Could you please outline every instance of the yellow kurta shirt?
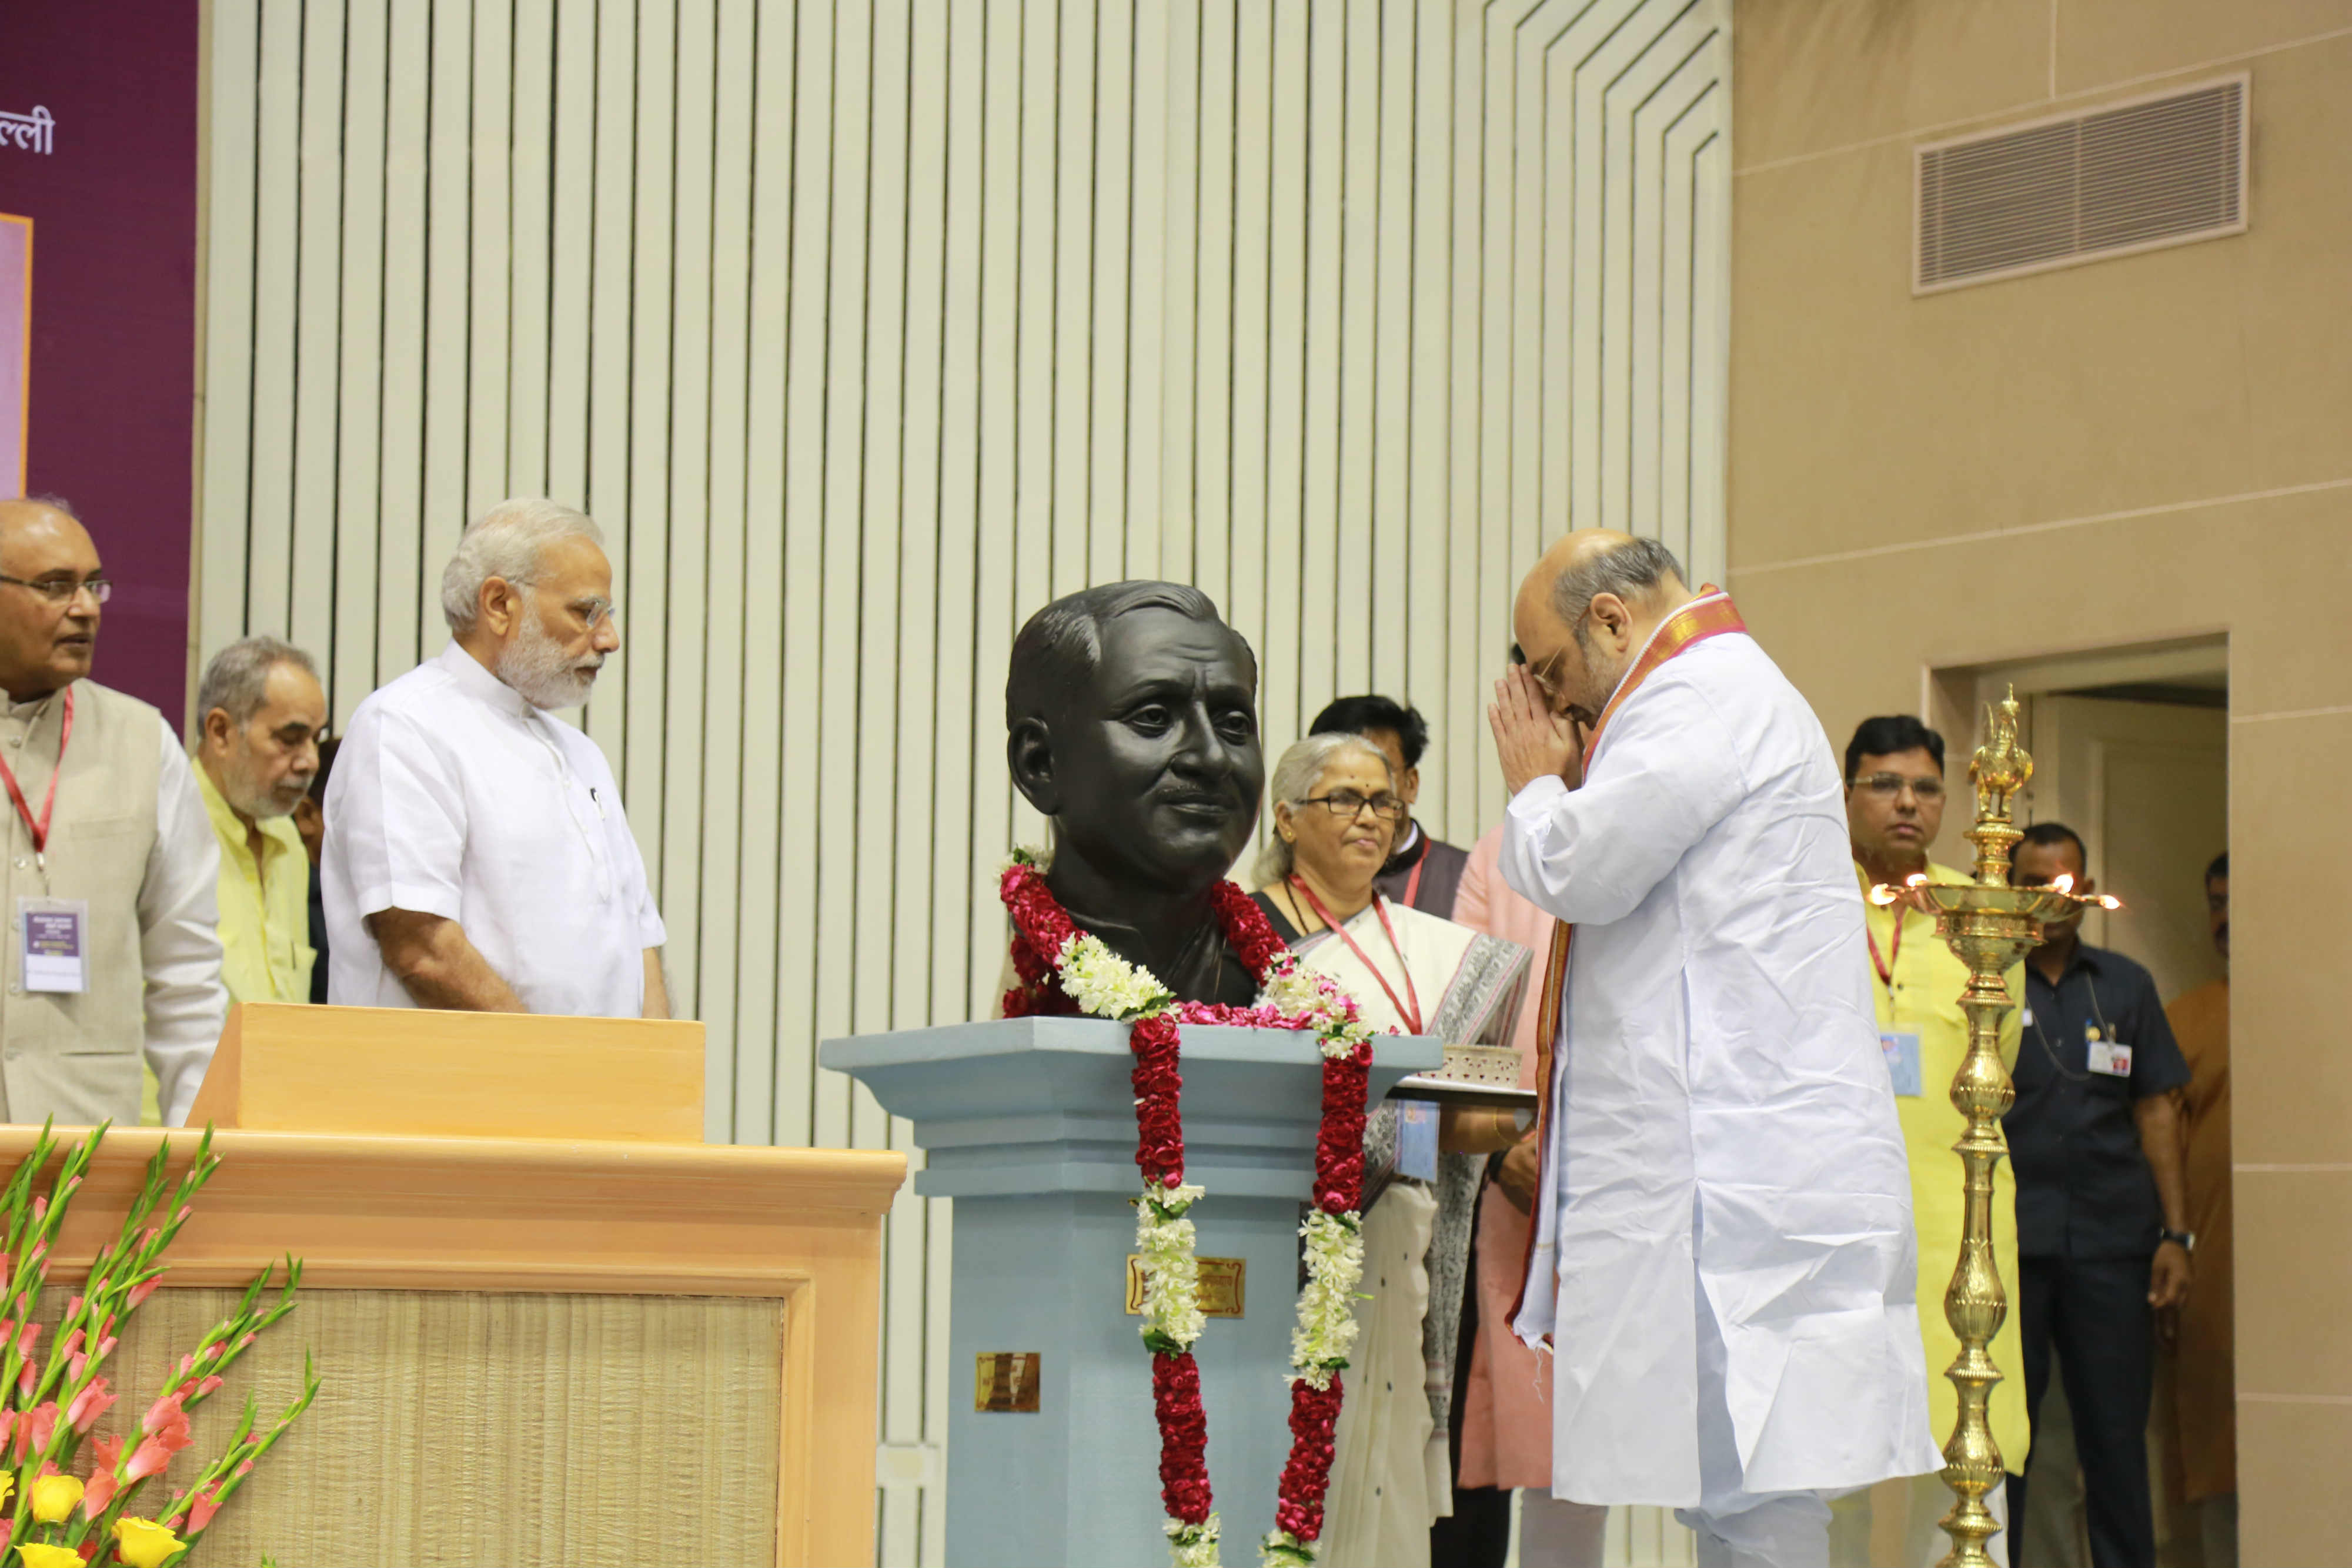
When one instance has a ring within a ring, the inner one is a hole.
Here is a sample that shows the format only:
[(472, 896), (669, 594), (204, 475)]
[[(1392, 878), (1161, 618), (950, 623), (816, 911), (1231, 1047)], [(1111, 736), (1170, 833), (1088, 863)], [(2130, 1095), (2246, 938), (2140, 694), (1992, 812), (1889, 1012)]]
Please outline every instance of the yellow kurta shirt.
[(200, 765), (195, 770), (199, 789), (221, 847), (218, 889), (219, 933), (224, 950), (223, 978), (233, 1002), (309, 1002), (316, 952), (308, 943), (310, 862), (291, 817), (261, 820), (262, 858), (257, 865), (245, 826)]
[[(1948, 1087), (1967, 1051), (1967, 1023), (1958, 1000), (1968, 983), (1968, 969), (1935, 931), (1934, 916), (1903, 907), (1900, 952), (1894, 951), (1897, 909), (1867, 906), (1865, 920), (1877, 954), (1871, 971), (1878, 1023), (1882, 1031), (1918, 1034), (1923, 1093), (1897, 1096), (1898, 1114), (1909, 1156), (1915, 1222), (1919, 1242), (1918, 1304), (1927, 1365), (1934, 1437), (1939, 1445), (1949, 1438), (1958, 1414), (1958, 1393), (1944, 1374), (1958, 1354), (1959, 1344), (1943, 1312), (1944, 1297), (1956, 1266), (1963, 1226), (1963, 1166), (1954, 1148), (1965, 1131), (1964, 1119), (1949, 1099)], [(2004, 1378), (1991, 1391), (1990, 1416), (1993, 1435), (2010, 1473), (2022, 1473), (2030, 1440), (2020, 1334), (2019, 1258), (2013, 1176), (2005, 1159), (1996, 1166), (1992, 1211), (1995, 1254), (2009, 1308), (1990, 1352)], [(2021, 1014), (2014, 1009), (2004, 1018), (2000, 1049), (2013, 1071), (2021, 1033)], [(1929, 877), (1939, 883), (1970, 880), (1957, 870), (1930, 863)], [(2009, 974), (2010, 993), (2022, 1004), (2021, 967)], [(1879, 977), (1878, 967), (1891, 956), (1894, 987)], [(1866, 894), (1869, 878), (1856, 866)]]

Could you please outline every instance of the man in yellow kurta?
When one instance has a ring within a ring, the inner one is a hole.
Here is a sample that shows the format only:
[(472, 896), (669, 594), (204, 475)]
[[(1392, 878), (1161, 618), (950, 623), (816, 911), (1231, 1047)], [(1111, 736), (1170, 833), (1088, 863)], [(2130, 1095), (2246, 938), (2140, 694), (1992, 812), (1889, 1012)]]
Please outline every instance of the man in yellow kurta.
[[(309, 1002), (315, 954), (309, 941), (310, 858), (291, 815), (319, 769), (318, 742), (326, 727), (325, 697), (310, 656), (277, 638), (249, 637), (228, 645), (211, 660), (199, 685), (194, 778), (220, 849), (216, 899), (223, 978), (231, 1002)], [(150, 1125), (159, 1123), (158, 1083), (151, 1069), (142, 1086), (142, 1121)]]
[[(1910, 1162), (1914, 1219), (1918, 1238), (1918, 1291), (1935, 1439), (1948, 1440), (1957, 1418), (1958, 1396), (1944, 1373), (1958, 1354), (1959, 1344), (1941, 1308), (1958, 1259), (1963, 1226), (1962, 1165), (1954, 1151), (1965, 1122), (1948, 1098), (1948, 1087), (1968, 1050), (1968, 1025), (1958, 1002), (1969, 978), (1967, 967), (1936, 934), (1933, 915), (1906, 904), (1865, 911), (1877, 1019)], [(1895, 884), (1920, 872), (1935, 882), (1966, 882), (1966, 873), (1929, 862), (1927, 852), (1940, 826), (1945, 801), (1942, 737), (1914, 717), (1869, 718), (1858, 729), (1844, 756), (1849, 825), (1862, 885)], [(1832, 1552), (1839, 1567), (1885, 1564), (1927, 1568), (1949, 1549), (1937, 1525), (1953, 1500), (1939, 1475), (1884, 1483), (1838, 1507)], [(2023, 1474), (2029, 1439), (2016, 1300), (2018, 1248), (2013, 1179), (2005, 1162), (1996, 1167), (1993, 1208), (1994, 1249), (2011, 1303), (1990, 1353), (2005, 1377), (1990, 1393), (1990, 1427), (2009, 1473)], [(2022, 1026), (2014, 1009), (2003, 1021), (2000, 1050), (2013, 1067)], [(2008, 1562), (2006, 1532), (1988, 1545), (1997, 1563)], [(2004, 1500), (1997, 1495), (1988, 1504), (2005, 1518)], [(2021, 997), (2021, 979), (2011, 976), (2011, 996)]]
[(318, 740), (325, 727), (325, 699), (311, 660), (299, 649), (272, 638), (253, 637), (230, 644), (213, 658), (200, 684), (197, 706), (202, 717), (196, 756), (199, 788), (220, 844), (219, 928), (224, 952), (224, 978), (233, 1001), (307, 1003), (315, 954), (309, 942), (308, 899), (310, 862), (291, 815), (319, 769)]

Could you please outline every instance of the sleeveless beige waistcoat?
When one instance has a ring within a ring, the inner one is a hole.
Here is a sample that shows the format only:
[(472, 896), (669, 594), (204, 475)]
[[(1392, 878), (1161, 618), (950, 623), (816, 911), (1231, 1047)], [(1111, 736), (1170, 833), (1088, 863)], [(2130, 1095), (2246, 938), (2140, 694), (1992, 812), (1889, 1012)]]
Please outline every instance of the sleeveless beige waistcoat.
[[(37, 1124), (52, 1115), (62, 1124), (89, 1124), (110, 1116), (119, 1126), (139, 1123), (144, 1034), (142, 936), (138, 905), (157, 830), (162, 737), (157, 709), (85, 679), (72, 685), (76, 711), (61, 776), (57, 775), (64, 694), (21, 714), (0, 711), (0, 748), (37, 820), (54, 775), (58, 785), (42, 875), (24, 819), (13, 803), (0, 800), (6, 830), (5, 858), (0, 856), (0, 911), (7, 920), (5, 995), (0, 995), (0, 1121)], [(85, 990), (78, 995), (24, 990), (21, 897), (46, 897), (86, 901)]]

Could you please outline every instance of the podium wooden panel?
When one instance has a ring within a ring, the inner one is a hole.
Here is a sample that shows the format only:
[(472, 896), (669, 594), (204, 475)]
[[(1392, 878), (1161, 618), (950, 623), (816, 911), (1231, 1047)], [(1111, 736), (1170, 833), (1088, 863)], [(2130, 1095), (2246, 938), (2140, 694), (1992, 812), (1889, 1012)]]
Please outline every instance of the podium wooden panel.
[(188, 1122), (192, 1126), (365, 1134), (563, 1137), (700, 1144), (704, 1112), (704, 1029), (698, 1022), (272, 1004), (234, 1006)]
[[(692, 1321), (653, 1352), (705, 1357), (688, 1366), (704, 1388), (781, 1400), (731, 1429), (774, 1445), (772, 1563), (856, 1564), (872, 1561), (881, 1219), (904, 1179), (905, 1157), (894, 1153), (725, 1146), (614, 1135), (635, 1094), (661, 1125), (675, 1126), (676, 1102), (647, 1087), (691, 1056), (699, 1132), (700, 1026), (273, 1006), (246, 1009), (225, 1043), (231, 1071), (198, 1098), (247, 1118), (297, 1119), (301, 1104), (278, 1082), (316, 1084), (321, 1120), (348, 1125), (364, 1112), (364, 1085), (394, 1085), (382, 1102), (445, 1125), (492, 1126), (504, 1115), (527, 1135), (239, 1127), (215, 1132), (222, 1165), (174, 1248), (159, 1310), (171, 1293), (242, 1283), (287, 1251), (305, 1259), (304, 1291), (382, 1292), (385, 1311), (298, 1310), (252, 1353), (257, 1364), (299, 1364), (306, 1326), (390, 1320), (428, 1325), (527, 1314), (579, 1319), (599, 1347), (659, 1339), (633, 1319), (679, 1321), (667, 1297)], [(282, 1560), (467, 1563), (675, 1561), (677, 1520), (627, 1511), (535, 1557), (529, 1532), (450, 1531), (446, 1513), (428, 1539), (395, 1519), (373, 1522), (352, 1541), (323, 1532), (317, 1497), (298, 1502), (302, 1467), (331, 1466), (340, 1477), (403, 1452), (389, 1436), (381, 1452), (320, 1451), (304, 1438), (337, 1427), (338, 1366), (325, 1359), (320, 1405), (286, 1443), (214, 1534), (275, 1546)], [(112, 1233), (160, 1138), (192, 1152), (191, 1130), (125, 1129), (110, 1134), (64, 1232), (51, 1278), (64, 1283)], [(569, 1069), (593, 1081), (614, 1061), (604, 1099), (577, 1083), (557, 1097), (607, 1136), (550, 1136), (544, 1105), (500, 1106), (527, 1091), (500, 1051), (511, 1037), (518, 1056), (548, 1065), (539, 1045), (555, 1039), (587, 1042)], [(694, 1470), (694, 1411), (633, 1411), (677, 1434), (643, 1458), (645, 1474), (619, 1478), (670, 1502), (715, 1479)], [(344, 1347), (345, 1387), (406, 1388), (398, 1335), (361, 1333)], [(615, 1476), (610, 1469), (538, 1482), (571, 1495), (505, 1496), (501, 1507), (591, 1518)], [(478, 1407), (414, 1412), (433, 1431), (478, 1432), (486, 1466), (505, 1452)], [(508, 1435), (559, 1421), (527, 1385), (504, 1388)], [(37, 1130), (0, 1126), (0, 1164), (24, 1158)], [(709, 1362), (773, 1336), (766, 1360), (730, 1371)], [(349, 1497), (376, 1484), (397, 1493), (414, 1476), (355, 1476)], [(455, 1317), (428, 1309), (442, 1298), (477, 1303)], [(757, 1452), (740, 1467), (765, 1477), (768, 1455)], [(676, 1396), (656, 1380), (644, 1400)]]

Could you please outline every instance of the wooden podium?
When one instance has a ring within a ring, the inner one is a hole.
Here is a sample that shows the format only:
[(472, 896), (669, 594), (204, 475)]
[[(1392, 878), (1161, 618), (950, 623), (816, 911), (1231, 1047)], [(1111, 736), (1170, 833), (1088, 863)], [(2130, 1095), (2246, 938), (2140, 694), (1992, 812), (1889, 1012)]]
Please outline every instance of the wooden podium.
[[(306, 1260), (301, 1305), (252, 1351), (198, 1419), (193, 1458), (215, 1453), (248, 1389), (273, 1410), (298, 1386), (304, 1346), (315, 1349), (324, 1386), (316, 1405), (211, 1529), (195, 1562), (488, 1565), (668, 1563), (854, 1564), (872, 1562), (880, 1223), (905, 1176), (902, 1155), (701, 1145), (702, 1029), (699, 1024), (268, 1005), (235, 1009), (191, 1123), (214, 1122), (222, 1165), (170, 1256), (173, 1268), (115, 1353), (121, 1411), (142, 1411), (167, 1362), (194, 1344), (236, 1287), (289, 1251)], [(64, 1233), (56, 1286), (111, 1234), (159, 1140), (193, 1151), (194, 1130), (124, 1129), (110, 1134)], [(0, 1158), (22, 1159), (37, 1130), (3, 1127)]]

